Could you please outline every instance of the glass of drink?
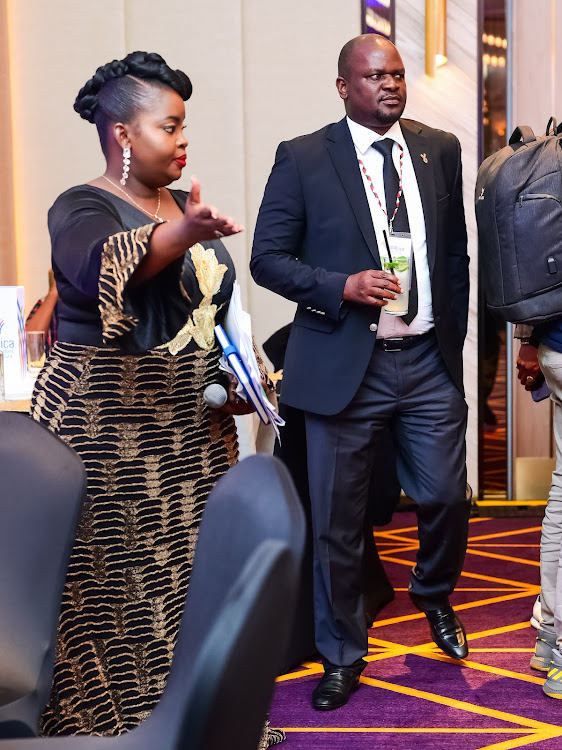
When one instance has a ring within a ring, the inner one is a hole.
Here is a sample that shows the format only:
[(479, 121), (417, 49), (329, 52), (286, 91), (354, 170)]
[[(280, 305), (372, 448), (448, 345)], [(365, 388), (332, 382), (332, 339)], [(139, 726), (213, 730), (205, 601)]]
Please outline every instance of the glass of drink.
[(26, 331), (26, 346), (27, 368), (30, 373), (38, 373), (44, 365), (45, 359), (45, 333), (42, 331)]
[(388, 314), (399, 316), (405, 315), (408, 311), (409, 292), (410, 282), (410, 258), (405, 255), (394, 256), (392, 261), (388, 260), (383, 263), (384, 269), (389, 271), (398, 278), (403, 292), (394, 299), (389, 299), (387, 305), (382, 308)]

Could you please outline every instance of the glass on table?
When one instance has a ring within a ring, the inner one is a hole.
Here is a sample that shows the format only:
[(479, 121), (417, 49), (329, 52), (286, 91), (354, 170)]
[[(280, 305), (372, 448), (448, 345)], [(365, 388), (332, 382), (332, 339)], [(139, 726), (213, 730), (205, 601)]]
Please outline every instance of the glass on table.
[(46, 344), (45, 331), (26, 331), (26, 346), (27, 368), (30, 373), (38, 373), (44, 365), (46, 349), (45, 348)]

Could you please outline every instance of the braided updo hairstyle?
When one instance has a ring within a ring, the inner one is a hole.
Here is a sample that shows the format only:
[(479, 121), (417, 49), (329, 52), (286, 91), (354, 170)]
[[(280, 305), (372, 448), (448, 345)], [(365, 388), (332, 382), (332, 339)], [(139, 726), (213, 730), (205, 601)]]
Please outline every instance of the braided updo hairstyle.
[(106, 151), (108, 128), (113, 122), (130, 123), (145, 105), (150, 95), (147, 85), (172, 89), (185, 101), (189, 99), (192, 93), (192, 84), (187, 75), (181, 71), (171, 69), (159, 54), (137, 51), (131, 53), (121, 60), (115, 60), (98, 68), (92, 78), (83, 86), (75, 100), (74, 109), (82, 118), (96, 125), (103, 151)]

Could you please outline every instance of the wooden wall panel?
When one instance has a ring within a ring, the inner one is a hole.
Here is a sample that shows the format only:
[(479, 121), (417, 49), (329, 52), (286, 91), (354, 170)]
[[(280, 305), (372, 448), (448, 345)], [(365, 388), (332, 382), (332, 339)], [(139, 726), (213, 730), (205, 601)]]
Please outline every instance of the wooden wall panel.
[(17, 283), (17, 275), (15, 243), (12, 164), (12, 131), (10, 89), (10, 73), (9, 52), (8, 21), (6, 0), (0, 0), (0, 183), (3, 187), (3, 198), (0, 202), (0, 285), (12, 285)]

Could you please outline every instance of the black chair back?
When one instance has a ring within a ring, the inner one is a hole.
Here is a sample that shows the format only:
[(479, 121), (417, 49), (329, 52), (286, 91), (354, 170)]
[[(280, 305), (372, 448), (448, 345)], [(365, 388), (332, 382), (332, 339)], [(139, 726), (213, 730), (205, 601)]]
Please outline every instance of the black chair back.
[[(245, 459), (233, 467), (219, 480), (209, 496), (200, 528), (187, 599), (170, 673), (162, 699), (146, 723), (165, 724), (171, 732), (174, 713), (181, 704), (189, 705), (184, 697), (194, 689), (189, 666), (195, 663), (209, 630), (241, 570), (264, 539), (277, 540), (287, 545), (290, 551), (291, 576), (298, 580), (305, 542), (305, 520), (303, 510), (287, 469), (277, 458), (258, 454)], [(294, 619), (295, 599), (288, 596), (282, 604), (289, 619), (287, 627), (274, 643), (267, 634), (253, 643), (257, 653), (263, 652), (264, 666), (272, 685), (284, 660), (288, 636)], [(177, 749), (191, 746), (191, 738), (180, 733), (176, 744), (166, 746)], [(240, 728), (232, 727), (231, 738), (242, 732), (247, 713), (239, 715)], [(163, 722), (162, 715), (170, 714), (170, 720)], [(259, 673), (260, 667), (257, 661), (252, 667)], [(266, 717), (265, 710), (260, 716), (262, 724)], [(234, 684), (232, 699), (236, 699), (236, 688)]]
[(264, 722), (271, 700), (279, 654), (272, 644), (285, 641), (292, 619), (292, 610), (296, 597), (298, 574), (291, 551), (284, 542), (270, 539), (262, 543), (247, 561), (209, 635), (205, 640), (194, 669), (194, 679), (197, 685), (190, 702), (182, 731), (185, 744), (176, 746), (197, 750), (224, 750), (224, 748), (257, 749)]
[[(217, 483), (210, 493), (201, 523), (187, 598), (170, 673), (162, 699), (149, 717), (133, 735), (143, 730), (143, 748), (146, 736), (159, 743), (159, 747), (174, 750), (192, 749), (192, 737), (179, 720), (198, 691), (192, 667), (196, 663), (211, 626), (224, 605), (225, 598), (237, 579), (241, 571), (264, 540), (277, 540), (286, 545), (291, 553), (287, 564), (291, 569), (290, 575), (298, 580), (305, 540), (305, 524), (304, 513), (287, 469), (280, 461), (270, 456), (254, 455), (245, 459), (230, 469)], [(248, 663), (245, 669), (249, 682), (254, 671), (256, 680), (266, 674), (272, 688), (284, 658), (288, 636), (294, 616), (295, 595), (279, 599), (284, 616), (275, 615), (284, 627), (274, 642), (265, 628), (260, 637), (249, 643)], [(235, 737), (246, 732), (246, 723), (254, 710), (249, 702), (245, 710), (234, 717), (228, 732), (230, 747), (245, 747), (236, 743)], [(257, 701), (255, 707), (260, 722), (265, 722), (267, 708), (261, 701)], [(261, 603), (271, 615), (279, 610), (268, 597)], [(235, 683), (228, 686), (231, 701), (238, 701), (239, 691)], [(161, 733), (164, 726), (167, 737), (164, 745)], [(273, 628), (275, 616), (269, 620)], [(210, 750), (204, 745), (200, 750)]]
[(0, 411), (0, 736), (10, 734), (32, 735), (36, 733), (39, 718), (49, 698), (59, 613), (63, 586), (81, 507), (86, 490), (86, 474), (81, 460), (74, 451), (48, 429), (21, 413)]
[(225, 592), (230, 588), (240, 568), (264, 539), (278, 539), (286, 542), (292, 551), (294, 559), (300, 563), (304, 552), (305, 534), (304, 513), (288, 471), (280, 461), (270, 456), (258, 454), (246, 458), (227, 472), (218, 482), (212, 492), (206, 507), (201, 525), (185, 613), (185, 620), (189, 625), (191, 635), (188, 649), (197, 650), (207, 631), (207, 623), (213, 620), (213, 614), (223, 601)]
[[(0, 741), (0, 750), (31, 750), (29, 743), (48, 744), (45, 750), (191, 750), (256, 750), (260, 732), (267, 714), (275, 679), (278, 675), (293, 617), (305, 536), (304, 514), (287, 470), (280, 461), (268, 456), (257, 455), (248, 458), (228, 471), (211, 491), (201, 524), (186, 603), (170, 672), (162, 698), (148, 718), (137, 728), (128, 733), (112, 738), (82, 736)], [(233, 595), (235, 603), (226, 616), (223, 610)], [(271, 580), (266, 574), (269, 564), (275, 571)], [(248, 615), (242, 603), (247, 601)]]
[(159, 705), (148, 720), (133, 731), (117, 737), (67, 736), (0, 741), (1, 750), (89, 750), (210, 750), (256, 750), (274, 685), (275, 663), (279, 657), (275, 647), (276, 639), (285, 639), (291, 622), (291, 604), (295, 602), (298, 580), (292, 553), (284, 541), (268, 539), (261, 543), (248, 559), (227, 594), (214, 621), (210, 626), (195, 662), (190, 668), (191, 695), (183, 696), (182, 704), (172, 701)]

